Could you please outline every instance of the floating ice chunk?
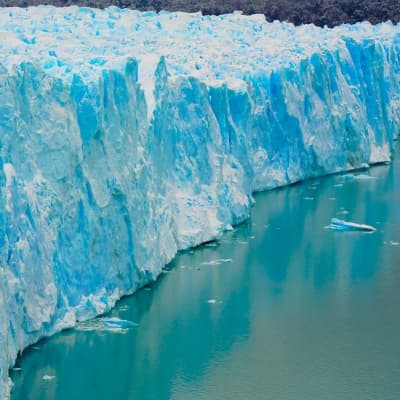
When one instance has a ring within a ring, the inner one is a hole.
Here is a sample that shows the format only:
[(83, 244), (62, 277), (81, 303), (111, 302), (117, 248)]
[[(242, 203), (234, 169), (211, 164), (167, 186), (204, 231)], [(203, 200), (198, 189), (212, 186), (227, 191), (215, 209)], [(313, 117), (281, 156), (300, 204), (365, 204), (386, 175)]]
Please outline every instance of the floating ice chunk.
[(218, 247), (219, 245), (219, 243), (215, 241), (207, 243), (204, 245), (207, 247)]
[(128, 320), (121, 319), (114, 317), (110, 318), (104, 319), (104, 325), (113, 328), (122, 328), (127, 329), (125, 328), (130, 328), (138, 326), (138, 324)]
[(353, 180), (354, 178), (354, 174), (344, 174), (343, 176), (342, 174), (342, 179), (345, 180)]
[(363, 181), (372, 180), (376, 180), (377, 178), (373, 176), (365, 174), (346, 174), (341, 177), (345, 180), (358, 180)]
[(365, 174), (357, 174), (359, 175), (354, 175), (354, 179), (357, 180), (374, 180), (378, 179), (376, 177)]
[(221, 264), (217, 261), (219, 260), (214, 260), (210, 261), (206, 261), (201, 263), (201, 265), (217, 265)]
[(210, 299), (206, 302), (209, 304), (221, 304), (224, 303), (220, 300), (214, 299)]
[(344, 209), (343, 209), (339, 211), (335, 214), (340, 215), (345, 215), (349, 214), (349, 211)]
[(346, 221), (339, 219), (335, 218), (331, 218), (331, 223), (326, 227), (333, 230), (344, 231), (367, 231), (372, 232), (376, 230), (373, 226), (368, 225), (364, 224), (359, 224), (354, 222)]
[(42, 379), (48, 381), (54, 380), (55, 378), (55, 376), (51, 375), (43, 375)]
[(92, 320), (79, 323), (75, 329), (79, 331), (98, 331), (118, 333), (126, 333), (130, 329), (139, 325), (134, 322), (122, 319), (115, 317), (111, 317), (109, 318), (97, 318)]
[(226, 259), (219, 259), (203, 262), (202, 261), (201, 265), (219, 265), (225, 263), (229, 263), (233, 261), (232, 259), (228, 258)]

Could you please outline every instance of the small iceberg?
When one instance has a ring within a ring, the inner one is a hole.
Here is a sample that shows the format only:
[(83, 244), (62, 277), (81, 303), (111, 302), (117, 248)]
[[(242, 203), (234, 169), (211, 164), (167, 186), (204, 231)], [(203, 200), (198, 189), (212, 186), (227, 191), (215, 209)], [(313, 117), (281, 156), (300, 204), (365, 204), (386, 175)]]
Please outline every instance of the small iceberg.
[(113, 318), (108, 318), (104, 319), (104, 322), (105, 326), (113, 328), (120, 328), (125, 329), (134, 327), (138, 326), (138, 324), (131, 321), (112, 317)]
[(43, 375), (42, 379), (46, 381), (50, 381), (56, 378), (54, 377), (56, 376), (50, 375)]
[(368, 225), (364, 224), (359, 224), (354, 222), (346, 221), (339, 219), (335, 218), (331, 218), (331, 223), (326, 227), (333, 230), (344, 231), (363, 231), (372, 232), (376, 230), (373, 226)]
[(209, 304), (222, 304), (222, 302), (223, 301), (214, 299), (210, 299), (206, 302)]

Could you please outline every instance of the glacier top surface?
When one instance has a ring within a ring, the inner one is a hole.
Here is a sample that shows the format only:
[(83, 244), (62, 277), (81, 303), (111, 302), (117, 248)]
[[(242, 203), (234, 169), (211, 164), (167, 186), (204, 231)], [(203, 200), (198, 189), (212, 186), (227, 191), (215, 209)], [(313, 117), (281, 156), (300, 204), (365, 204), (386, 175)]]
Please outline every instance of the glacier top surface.
[(67, 80), (76, 72), (85, 80), (96, 80), (102, 69), (121, 69), (129, 56), (139, 61), (139, 80), (146, 81), (152, 75), (161, 56), (165, 56), (170, 76), (190, 75), (210, 83), (227, 82), (233, 86), (238, 85), (246, 73), (256, 74), (261, 70), (266, 71), (297, 63), (301, 59), (313, 53), (335, 48), (344, 37), (360, 40), (371, 37), (391, 40), (400, 28), (389, 23), (373, 26), (366, 22), (358, 25), (345, 25), (331, 29), (308, 25), (297, 27), (287, 23), (267, 23), (263, 15), (246, 16), (236, 13), (218, 16), (203, 16), (199, 13), (141, 12), (113, 7), (103, 10), (76, 7), (58, 8), (48, 6), (25, 8), (0, 8), (0, 49), (1, 63), (9, 70), (24, 61), (31, 61), (38, 64), (50, 74)]

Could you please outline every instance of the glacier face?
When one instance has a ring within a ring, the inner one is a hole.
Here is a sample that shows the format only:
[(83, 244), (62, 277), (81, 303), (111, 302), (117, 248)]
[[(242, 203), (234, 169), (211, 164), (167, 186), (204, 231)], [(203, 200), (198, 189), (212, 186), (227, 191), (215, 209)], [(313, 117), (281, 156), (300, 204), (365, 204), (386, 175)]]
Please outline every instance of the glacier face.
[(313, 26), (294, 27), (285, 23), (266, 23), (262, 16), (243, 16), (238, 13), (216, 17), (179, 13), (140, 13), (132, 10), (40, 7), (24, 9), (0, 9), (0, 178), (1, 182), (0, 209), (1, 262), (0, 267), (0, 398), (8, 396), (9, 384), (7, 372), (21, 349), (43, 337), (109, 310), (118, 298), (155, 279), (177, 251), (211, 239), (248, 217), (254, 191), (276, 187), (319, 175), (353, 169), (390, 159), (392, 144), (400, 128), (400, 29), (390, 23), (373, 26), (367, 23), (324, 30)]

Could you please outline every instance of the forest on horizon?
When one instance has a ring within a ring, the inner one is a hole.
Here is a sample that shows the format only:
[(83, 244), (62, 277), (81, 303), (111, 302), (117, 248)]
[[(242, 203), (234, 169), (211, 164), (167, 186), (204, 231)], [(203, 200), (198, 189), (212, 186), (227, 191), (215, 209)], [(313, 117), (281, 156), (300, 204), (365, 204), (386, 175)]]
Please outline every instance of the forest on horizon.
[(141, 10), (160, 10), (193, 12), (200, 11), (206, 15), (216, 15), (228, 13), (238, 9), (246, 14), (263, 13), (268, 21), (278, 20), (291, 22), (297, 25), (305, 23), (313, 23), (319, 26), (335, 26), (342, 23), (354, 23), (367, 20), (374, 24), (390, 20), (394, 23), (400, 22), (400, 0), (255, 0), (251, 1), (239, 0), (201, 0), (197, 1), (191, 0), (82, 0), (76, 1), (72, 0), (0, 0), (0, 6), (5, 7), (15, 6), (25, 7), (43, 4), (50, 4), (56, 6), (66, 6), (75, 5), (100, 8), (104, 8), (113, 5), (123, 8), (129, 8)]

